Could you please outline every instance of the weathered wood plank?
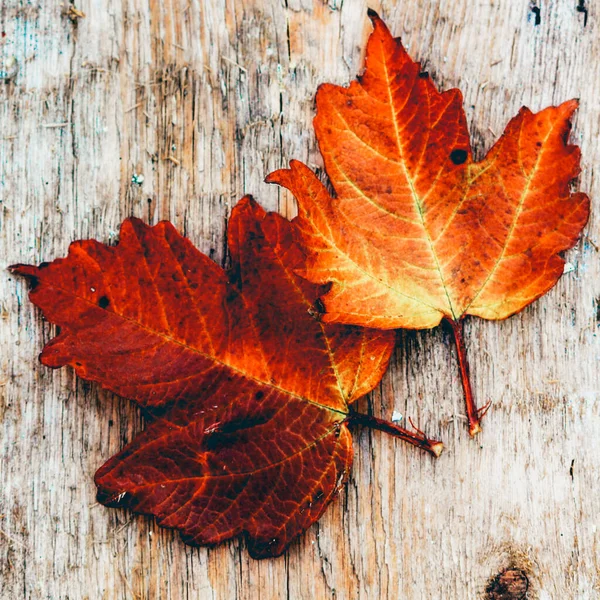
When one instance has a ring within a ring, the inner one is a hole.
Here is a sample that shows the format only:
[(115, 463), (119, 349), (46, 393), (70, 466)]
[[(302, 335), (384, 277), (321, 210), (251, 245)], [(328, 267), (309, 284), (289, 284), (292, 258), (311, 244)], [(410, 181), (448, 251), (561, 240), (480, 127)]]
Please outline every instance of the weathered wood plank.
[(401, 334), (391, 370), (367, 402), (375, 413), (389, 418), (396, 409), (447, 443), (447, 452), (436, 462), (377, 432), (356, 431), (356, 461), (348, 487), (322, 518), (281, 559), (255, 562), (237, 540), (213, 549), (192, 549), (148, 519), (95, 505), (94, 471), (143, 426), (139, 413), (128, 403), (76, 379), (68, 369), (53, 372), (37, 364), (37, 355), (53, 331), (26, 299), (26, 284), (11, 277), (4, 267), (14, 262), (38, 262), (64, 254), (71, 240), (87, 236), (113, 242), (122, 219), (133, 214), (152, 222), (167, 217), (219, 263), (226, 261), (224, 233), (229, 212), (242, 193), (252, 193), (266, 208), (294, 214), (293, 199), (262, 181), (266, 174), (294, 157), (321, 166), (311, 125), (315, 87), (324, 80), (345, 83), (361, 68), (364, 43), (370, 29), (363, 0), (80, 0), (76, 6), (87, 16), (70, 19), (60, 2), (6, 0), (0, 8), (0, 55), (5, 66), (16, 58), (19, 71), (0, 87), (0, 598), (198, 598), (254, 600), (258, 598), (472, 598), (484, 596), (489, 579), (510, 565), (525, 571), (530, 579), (529, 598), (600, 598), (600, 535), (598, 531), (600, 452), (598, 300), (600, 296), (598, 186), (593, 167), (600, 163), (598, 4), (587, 1), (588, 21), (575, 0), (549, 0), (540, 4), (521, 0), (385, 2), (373, 4), (442, 88), (461, 87), (477, 153), (487, 149), (522, 103), (535, 109), (576, 96), (582, 99), (573, 134), (584, 155), (580, 185), (595, 201), (585, 238), (567, 257), (575, 267), (552, 292), (519, 315), (503, 323), (468, 321), (467, 334), (476, 395), (494, 401), (480, 439), (470, 441), (461, 418), (462, 398), (450, 335), (442, 330)]

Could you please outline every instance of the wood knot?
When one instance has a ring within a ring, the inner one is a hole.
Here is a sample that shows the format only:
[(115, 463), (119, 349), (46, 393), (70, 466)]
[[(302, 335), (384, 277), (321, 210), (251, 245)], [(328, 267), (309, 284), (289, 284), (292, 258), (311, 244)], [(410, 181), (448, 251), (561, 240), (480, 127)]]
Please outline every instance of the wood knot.
[(486, 589), (486, 600), (525, 600), (527, 597), (527, 592), (529, 588), (529, 581), (525, 572), (519, 569), (512, 568), (504, 570), (495, 576), (490, 580)]

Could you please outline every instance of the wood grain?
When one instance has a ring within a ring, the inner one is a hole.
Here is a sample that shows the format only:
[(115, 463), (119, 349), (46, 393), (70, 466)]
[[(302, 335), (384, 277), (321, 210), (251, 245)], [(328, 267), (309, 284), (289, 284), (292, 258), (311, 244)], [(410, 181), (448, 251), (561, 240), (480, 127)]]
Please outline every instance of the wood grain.
[(597, 42), (600, 3), (569, 0), (472, 2), (468, 0), (370, 3), (442, 88), (461, 87), (477, 154), (482, 155), (523, 103), (534, 110), (574, 97), (582, 99), (572, 134), (584, 154), (579, 187), (593, 198), (592, 217), (581, 242), (567, 257), (573, 268), (547, 296), (507, 322), (468, 321), (466, 335), (478, 402), (494, 401), (480, 437), (470, 441), (461, 415), (463, 407), (458, 371), (449, 333), (443, 329), (401, 334), (392, 367), (377, 391), (361, 404), (388, 419), (395, 409), (447, 443), (447, 452), (437, 461), (378, 432), (356, 431), (356, 460), (348, 487), (322, 518), (280, 560), (250, 560), (242, 542), (236, 540), (213, 549), (193, 549), (148, 519), (96, 505), (93, 472), (144, 426), (132, 405), (79, 380), (67, 369), (52, 371), (38, 364), (37, 355), (54, 332), (26, 299), (26, 284), (5, 271), (6, 264), (47, 260), (64, 254), (71, 240), (89, 237), (112, 243), (122, 219), (133, 214), (151, 223), (167, 218), (219, 263), (226, 262), (224, 233), (231, 208), (243, 192), (251, 193), (266, 208), (294, 214), (294, 200), (284, 192), (263, 183), (264, 175), (295, 157), (314, 167), (322, 166), (311, 125), (315, 87), (324, 80), (345, 84), (360, 70), (365, 39), (370, 30), (364, 0), (78, 0), (79, 18), (59, 2), (7, 0), (0, 6), (0, 262), (0, 593), (2, 599), (279, 599), (348, 598), (465, 599), (493, 597), (495, 578), (511, 568), (528, 578), (527, 599), (600, 599), (600, 451), (599, 226), (594, 165), (600, 164), (600, 49)]

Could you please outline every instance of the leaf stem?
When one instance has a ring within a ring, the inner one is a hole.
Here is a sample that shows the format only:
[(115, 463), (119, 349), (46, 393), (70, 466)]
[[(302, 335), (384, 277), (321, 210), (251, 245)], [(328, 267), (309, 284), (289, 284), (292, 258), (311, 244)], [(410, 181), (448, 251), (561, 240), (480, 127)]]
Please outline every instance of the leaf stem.
[(489, 408), (491, 401), (489, 401), (482, 408), (478, 409), (474, 399), (470, 381), (469, 367), (464, 340), (463, 329), (463, 319), (456, 321), (451, 319), (447, 319), (451, 327), (455, 342), (458, 356), (461, 379), (464, 392), (467, 416), (469, 425), (469, 433), (471, 437), (475, 437), (481, 430), (481, 420)]
[(348, 421), (353, 424), (358, 424), (373, 429), (380, 430), (409, 443), (426, 451), (436, 458), (439, 457), (443, 449), (443, 443), (439, 441), (428, 438), (424, 433), (413, 425), (414, 431), (407, 430), (392, 422), (381, 419), (364, 413), (352, 412), (348, 417)]

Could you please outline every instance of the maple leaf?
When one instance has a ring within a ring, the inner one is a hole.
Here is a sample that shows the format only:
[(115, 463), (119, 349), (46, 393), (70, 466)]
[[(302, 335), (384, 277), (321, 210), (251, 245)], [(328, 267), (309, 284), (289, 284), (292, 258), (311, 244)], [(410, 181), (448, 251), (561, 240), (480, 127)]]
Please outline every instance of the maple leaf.
[(567, 142), (575, 99), (535, 114), (523, 107), (482, 161), (474, 162), (460, 90), (438, 92), (428, 74), (421, 71), (376, 13), (368, 11), (375, 28), (368, 41), (364, 74), (346, 88), (324, 83), (317, 92), (314, 126), (325, 168), (336, 194), (333, 198), (311, 170), (297, 161), (267, 177), (267, 181), (287, 187), (299, 201), (299, 215), (296, 222), (308, 259), (301, 275), (318, 284), (331, 283), (331, 288), (321, 297), (325, 321), (383, 328), (432, 328), (445, 318), (452, 327), (457, 345), (471, 436), (479, 431), (482, 411), (476, 408), (470, 385), (462, 324), (466, 314), (489, 319), (504, 319), (516, 313), (548, 291), (563, 273), (562, 251), (572, 248), (588, 219), (589, 201), (584, 193), (570, 193), (570, 183), (579, 173), (580, 150)]
[(232, 267), (227, 274), (165, 221), (151, 228), (135, 218), (124, 221), (118, 246), (110, 247), (93, 240), (73, 242), (66, 258), (38, 266), (15, 265), (11, 271), (34, 279), (30, 298), (61, 331), (43, 350), (40, 361), (51, 368), (71, 365), (79, 376), (140, 404), (151, 422), (147, 429), (96, 472), (99, 502), (154, 515), (160, 525), (179, 529), (188, 544), (213, 544), (246, 531), (250, 552), (255, 558), (281, 554), (292, 541), (319, 517), (345, 481), (352, 461), (352, 443), (347, 424), (356, 422), (392, 433), (438, 455), (442, 444), (426, 438), (422, 432), (411, 433), (391, 423), (350, 411), (349, 405), (379, 383), (394, 346), (394, 333), (343, 325), (323, 324), (308, 313), (324, 289), (297, 276), (293, 270), (303, 267), (304, 257), (293, 240), (291, 224), (279, 215), (267, 213), (247, 196), (233, 210), (228, 230)]

